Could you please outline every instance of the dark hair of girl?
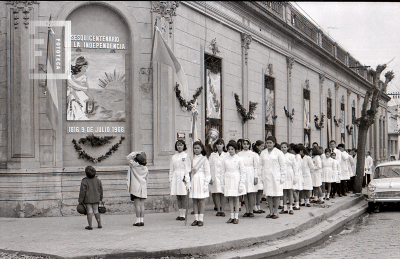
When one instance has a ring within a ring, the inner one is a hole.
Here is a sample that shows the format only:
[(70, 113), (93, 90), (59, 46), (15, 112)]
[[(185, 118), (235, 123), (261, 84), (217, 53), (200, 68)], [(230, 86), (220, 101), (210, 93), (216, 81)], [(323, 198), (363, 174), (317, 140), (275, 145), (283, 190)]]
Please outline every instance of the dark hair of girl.
[(235, 140), (230, 140), (227, 145), (226, 147), (228, 150), (231, 145), (235, 150), (238, 150), (238, 145)]
[(204, 144), (200, 141), (195, 141), (193, 144), (193, 148), (195, 145), (199, 145), (201, 148), (202, 149), (201, 154), (204, 156), (208, 155), (207, 154), (207, 152), (206, 152)]
[(187, 147), (185, 141), (181, 139), (180, 139), (176, 141), (175, 146), (175, 151), (178, 151), (177, 146), (178, 142), (179, 143), (183, 144), (184, 148), (183, 147), (183, 151), (187, 150)]
[(260, 146), (265, 143), (261, 140), (257, 140), (254, 144), (253, 142), (252, 148), (253, 152), (255, 152), (260, 155), (262, 151), (263, 150), (260, 150), (259, 146)]
[(314, 147), (313, 149), (312, 147), (312, 152), (313, 156), (317, 155), (321, 155), (321, 152), (319, 148), (318, 147)]
[(276, 141), (275, 137), (272, 136), (268, 136), (266, 139), (267, 142), (269, 140), (272, 141), (275, 145)]
[(81, 56), (77, 58), (75, 62), (75, 66), (71, 66), (71, 71), (73, 75), (75, 75), (79, 73), (80, 71), (81, 73), (81, 69), (84, 65), (88, 65), (88, 61), (82, 56)]
[(301, 149), (299, 145), (294, 145), (293, 147), (293, 151), (297, 154), (299, 154)]
[(301, 151), (303, 151), (303, 154), (309, 156), (310, 156), (310, 154), (307, 148), (303, 145), (299, 146)]
[(242, 144), (243, 147), (243, 143), (246, 142), (250, 145), (250, 148), (252, 146), (251, 141), (248, 139), (243, 139)]
[(326, 152), (324, 153), (330, 153), (330, 149), (328, 148), (327, 147), (324, 151)]
[(87, 166), (85, 169), (85, 173), (87, 177), (91, 179), (91, 178), (95, 177), (96, 173), (96, 169), (95, 168), (91, 166)]
[(282, 145), (286, 145), (289, 149), (289, 144), (287, 142), (283, 142), (279, 145), (282, 147)]
[(225, 146), (224, 140), (222, 138), (218, 138), (220, 139), (217, 139), (215, 143), (213, 144), (213, 148), (214, 152), (218, 152), (217, 145), (221, 145), (222, 143), (223, 147), (223, 151), (226, 152), (227, 152), (227, 150)]

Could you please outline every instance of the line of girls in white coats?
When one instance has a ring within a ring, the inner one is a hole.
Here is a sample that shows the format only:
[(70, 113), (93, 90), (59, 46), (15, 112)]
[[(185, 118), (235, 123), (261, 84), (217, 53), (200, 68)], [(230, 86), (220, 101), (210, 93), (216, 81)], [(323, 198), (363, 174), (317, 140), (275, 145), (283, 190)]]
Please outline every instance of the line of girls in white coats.
[[(338, 183), (342, 180), (349, 180), (348, 170), (342, 173), (341, 161), (336, 159), (336, 153), (342, 154), (338, 149), (333, 152), (328, 148), (323, 155), (320, 147), (315, 147), (311, 150), (301, 144), (295, 145), (284, 142), (278, 146), (274, 137), (270, 136), (266, 138), (265, 146), (263, 141), (259, 140), (252, 146), (250, 140), (242, 139), (239, 143), (231, 139), (226, 146), (222, 138), (216, 140), (213, 146), (213, 152), (208, 155), (202, 141), (193, 142), (193, 168), (189, 156), (185, 151), (187, 147), (183, 140), (178, 140), (175, 144), (176, 154), (171, 157), (169, 180), (171, 187), (170, 195), (176, 195), (180, 214), (175, 220), (185, 220), (186, 210), (185, 206), (187, 191), (193, 200), (193, 209), (195, 219), (191, 226), (204, 226), (205, 199), (211, 192), (217, 212), (216, 216), (226, 217), (223, 209), (227, 197), (229, 201), (230, 217), (227, 223), (239, 224), (240, 197), (243, 197), (246, 211), (242, 217), (254, 217), (254, 213), (264, 213), (260, 206), (262, 196), (266, 195), (270, 212), (265, 218), (279, 219), (278, 209), (283, 208), (279, 214), (294, 214), (294, 210), (300, 210), (300, 205), (310, 207), (310, 197), (314, 189), (314, 202), (321, 202), (325, 199), (330, 199), (331, 183)], [(325, 198), (325, 190), (327, 194)]]

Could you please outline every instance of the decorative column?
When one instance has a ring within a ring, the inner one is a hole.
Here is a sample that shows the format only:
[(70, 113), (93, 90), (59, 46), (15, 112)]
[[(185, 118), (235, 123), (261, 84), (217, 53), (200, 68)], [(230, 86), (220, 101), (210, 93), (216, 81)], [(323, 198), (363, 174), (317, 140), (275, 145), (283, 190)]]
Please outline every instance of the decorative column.
[[(242, 95), (243, 103), (246, 108), (249, 102), (248, 93), (248, 52), (252, 39), (251, 35), (250, 35), (243, 33), (241, 34), (242, 44)], [(244, 123), (243, 126), (243, 131), (242, 135), (244, 138), (248, 138), (248, 124), (250, 123)]]
[[(168, 163), (169, 158), (174, 152), (174, 144), (176, 140), (175, 131), (175, 107), (176, 101), (174, 89), (176, 80), (173, 69), (168, 66), (159, 62), (153, 64), (153, 110), (153, 123), (154, 159), (154, 163), (163, 164)], [(162, 36), (167, 42), (171, 49), (174, 50), (173, 23), (173, 19), (176, 15), (176, 10), (179, 5), (179, 1), (152, 1), (152, 11), (153, 31), (155, 24), (160, 29)]]
[[(286, 57), (287, 65), (287, 107), (287, 109), (290, 113), (292, 110), (291, 85), (291, 75), (294, 62), (294, 58), (292, 57)], [(287, 118), (288, 139), (288, 143), (291, 143), (292, 137), (292, 131), (291, 122), (290, 118)]]
[(30, 80), (30, 74), (34, 72), (34, 68), (30, 67), (34, 58), (34, 46), (31, 42), (29, 26), (30, 19), (37, 20), (37, 3), (33, 1), (10, 1), (6, 3), (8, 16), (7, 34), (7, 59), (8, 75), (7, 73), (8, 107), (8, 162), (7, 167), (16, 169), (29, 168), (36, 168), (40, 167), (39, 152), (39, 123), (38, 88), (37, 81)]
[[(319, 74), (319, 82), (320, 96), (320, 115), (322, 120), (322, 115), (324, 110), (323, 108), (323, 104), (325, 100), (325, 97), (323, 93), (323, 85), (325, 78), (325, 74)], [(320, 142), (319, 142), (322, 146), (323, 140), (323, 130), (320, 130)], [(329, 145), (328, 146), (329, 148)]]
[[(339, 84), (335, 82), (334, 86), (335, 88), (335, 113), (332, 117), (333, 119), (335, 115), (337, 117), (340, 112), (340, 105), (338, 96)], [(339, 139), (337, 132), (341, 133), (340, 132), (340, 128), (338, 131), (336, 128), (337, 128), (335, 124), (335, 127), (333, 127), (335, 130), (334, 137), (334, 139), (338, 145), (339, 144), (342, 142), (340, 142), (341, 138), (339, 134)], [(338, 108), (339, 106), (339, 110), (338, 112)]]

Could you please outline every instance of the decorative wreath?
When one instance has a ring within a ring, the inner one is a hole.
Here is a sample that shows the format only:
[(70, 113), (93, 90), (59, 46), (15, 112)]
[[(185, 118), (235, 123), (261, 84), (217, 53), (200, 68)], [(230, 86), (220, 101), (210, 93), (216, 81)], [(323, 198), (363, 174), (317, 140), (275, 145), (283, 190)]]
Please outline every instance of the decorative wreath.
[(322, 114), (321, 117), (321, 119), (319, 123), (318, 122), (319, 119), (318, 116), (314, 115), (314, 118), (315, 126), (318, 130), (322, 130), (320, 129), (324, 128), (324, 116), (326, 115)]
[(99, 137), (93, 135), (95, 134), (92, 134), (88, 136), (79, 140), (78, 143), (81, 144), (85, 145), (87, 143), (91, 144), (92, 147), (97, 147), (102, 146), (111, 142), (111, 140), (115, 138), (115, 136), (111, 136)]
[(193, 99), (189, 101), (186, 101), (181, 95), (181, 90), (179, 89), (179, 85), (180, 84), (176, 83), (175, 88), (176, 96), (182, 108), (183, 108), (186, 110), (191, 111), (197, 99), (200, 95), (203, 89), (203, 86), (199, 87), (196, 91), (197, 92), (193, 95)]
[(338, 120), (337, 121), (335, 115), (334, 117), (334, 122), (336, 127), (339, 127), (343, 121), (343, 119), (341, 118)]
[[(97, 158), (95, 158), (87, 154), (77, 142), (74, 138), (72, 142), (76, 151), (79, 155), (78, 157), (79, 159), (83, 159), (89, 161), (93, 163), (97, 163), (102, 161), (109, 157), (115, 152), (116, 152), (121, 144), (125, 138), (125, 137), (121, 136), (120, 141), (111, 147), (106, 154), (103, 155)], [(109, 143), (111, 138), (112, 139), (116, 137), (103, 137), (105, 138), (92, 137), (92, 139), (89, 135), (88, 137), (80, 139), (78, 143), (86, 144), (84, 143), (89, 142), (93, 147), (97, 147), (102, 146), (105, 144)], [(85, 141), (81, 142), (82, 139), (85, 139)], [(87, 140), (91, 138), (91, 141)], [(93, 139), (97, 139), (94, 142)], [(95, 146), (92, 144), (95, 143)]]
[(353, 129), (353, 125), (349, 126), (351, 125), (346, 125), (346, 128), (349, 135), (352, 135), (353, 131), (354, 127)]
[(293, 107), (291, 114), (288, 110), (287, 110), (285, 106), (284, 105), (284, 110), (287, 117), (290, 118), (291, 121), (293, 121), (295, 111)]
[(249, 101), (249, 109), (248, 113), (246, 109), (240, 102), (239, 96), (235, 93), (234, 95), (236, 102), (236, 106), (238, 111), (242, 118), (243, 123), (244, 123), (249, 120), (255, 119), (254, 115), (254, 111), (256, 110), (258, 103), (259, 102), (253, 102)]

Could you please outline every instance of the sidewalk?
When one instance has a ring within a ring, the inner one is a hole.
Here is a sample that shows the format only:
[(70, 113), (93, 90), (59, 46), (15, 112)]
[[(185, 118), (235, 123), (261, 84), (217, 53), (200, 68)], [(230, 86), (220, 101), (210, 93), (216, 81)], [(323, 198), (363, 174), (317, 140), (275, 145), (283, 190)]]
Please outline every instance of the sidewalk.
[[(324, 208), (319, 204), (312, 204), (312, 207), (303, 207), (293, 215), (281, 214), (279, 219), (266, 219), (268, 210), (264, 201), (261, 206), (267, 213), (261, 214), (255, 214), (255, 218), (242, 218), (243, 210), (239, 215), (239, 224), (235, 225), (226, 223), (229, 217), (216, 217), (212, 206), (207, 206), (204, 221), (204, 227), (190, 226), (195, 217), (189, 214), (187, 226), (181, 221), (176, 221), (179, 212), (145, 214), (145, 226), (141, 227), (131, 226), (135, 221), (135, 215), (114, 215), (102, 214), (103, 229), (95, 228), (91, 231), (83, 229), (87, 224), (86, 216), (34, 218), (0, 218), (0, 251), (18, 251), (28, 253), (32, 255), (49, 255), (53, 257), (65, 258), (110, 257), (116, 258), (127, 257), (152, 257), (206, 254), (213, 258), (230, 258), (234, 256), (230, 248), (244, 248), (258, 244), (273, 244), (268, 251), (269, 255), (282, 253), (289, 250), (281, 250), (286, 239), (290, 246), (297, 248), (308, 245), (303, 239), (312, 237), (305, 232), (319, 223), (323, 223), (331, 232), (350, 216), (359, 215), (366, 211), (366, 204), (364, 196), (357, 196), (349, 193), (348, 196), (338, 197), (327, 202), (328, 207)], [(342, 220), (335, 223), (333, 219), (327, 219), (336, 215)], [(347, 214), (339, 216), (341, 211), (350, 210)], [(276, 246), (277, 240), (283, 244)], [(350, 209), (357, 206), (358, 210)], [(254, 254), (249, 256), (254, 259)]]

